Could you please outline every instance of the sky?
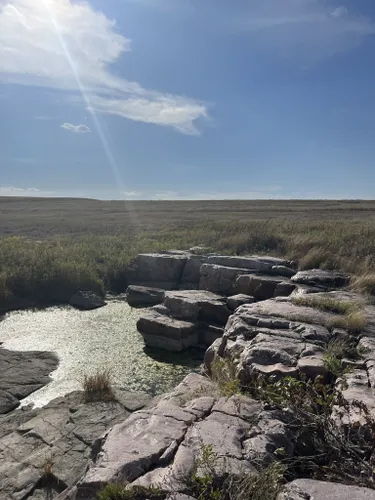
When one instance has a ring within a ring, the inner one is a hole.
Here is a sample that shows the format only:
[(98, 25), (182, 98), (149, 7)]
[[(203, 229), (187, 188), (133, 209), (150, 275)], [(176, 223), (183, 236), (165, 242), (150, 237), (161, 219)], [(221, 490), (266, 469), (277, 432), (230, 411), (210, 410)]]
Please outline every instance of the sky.
[(106, 199), (196, 199), (375, 198), (375, 0), (0, 0), (0, 195), (25, 196), (73, 196)]

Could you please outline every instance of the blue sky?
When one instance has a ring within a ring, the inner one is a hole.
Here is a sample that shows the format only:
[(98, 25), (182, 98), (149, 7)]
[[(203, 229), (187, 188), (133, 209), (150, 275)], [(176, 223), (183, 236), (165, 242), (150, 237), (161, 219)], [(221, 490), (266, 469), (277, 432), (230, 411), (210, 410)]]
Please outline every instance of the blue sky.
[(0, 195), (61, 196), (78, 196), (121, 199), (300, 198), (375, 198), (375, 1), (370, 0), (92, 0), (85, 2), (70, 0), (0, 0)]

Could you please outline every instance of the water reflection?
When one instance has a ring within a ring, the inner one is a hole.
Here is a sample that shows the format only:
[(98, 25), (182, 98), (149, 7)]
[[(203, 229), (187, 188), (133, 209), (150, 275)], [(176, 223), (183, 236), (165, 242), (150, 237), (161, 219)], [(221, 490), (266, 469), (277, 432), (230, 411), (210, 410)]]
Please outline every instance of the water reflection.
[(103, 308), (92, 311), (78, 311), (68, 306), (51, 308), (35, 311), (19, 311), (8, 313), (0, 324), (0, 340), (5, 348), (15, 350), (43, 350), (56, 352), (60, 360), (57, 370), (52, 374), (53, 381), (24, 400), (25, 403), (34, 403), (39, 407), (55, 397), (63, 395), (73, 390), (80, 389), (84, 372), (93, 372), (97, 368), (107, 367), (111, 369), (115, 383), (129, 390), (142, 390), (155, 394), (161, 393), (175, 386), (188, 372), (199, 369), (202, 359), (202, 351), (193, 350), (188, 352), (174, 354), (159, 350), (151, 350), (144, 347), (143, 339), (136, 329), (136, 322), (143, 310), (132, 309), (122, 300), (112, 300)]

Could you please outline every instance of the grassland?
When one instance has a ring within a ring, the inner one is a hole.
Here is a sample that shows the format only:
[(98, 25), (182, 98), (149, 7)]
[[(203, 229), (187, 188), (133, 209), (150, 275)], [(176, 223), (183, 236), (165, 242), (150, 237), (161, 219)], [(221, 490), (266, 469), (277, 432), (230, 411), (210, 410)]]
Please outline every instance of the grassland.
[(265, 253), (297, 259), (301, 268), (320, 267), (350, 271), (358, 276), (357, 285), (369, 289), (375, 286), (375, 201), (308, 201), (304, 200), (266, 201), (106, 201), (75, 199), (10, 198), (4, 197), (0, 199), (0, 310), (16, 299), (30, 299), (39, 304), (65, 302), (77, 288), (89, 288), (103, 293), (105, 289), (117, 292), (125, 290), (127, 267), (138, 252), (172, 249), (185, 249), (198, 244), (209, 246), (213, 250), (233, 254)]

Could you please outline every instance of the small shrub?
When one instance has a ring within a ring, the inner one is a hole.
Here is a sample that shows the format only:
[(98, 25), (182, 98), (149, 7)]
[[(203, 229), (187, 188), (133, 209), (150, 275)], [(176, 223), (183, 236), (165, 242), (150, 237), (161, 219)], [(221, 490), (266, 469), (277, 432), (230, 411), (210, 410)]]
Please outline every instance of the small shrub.
[(287, 467), (279, 462), (275, 462), (266, 468), (260, 471), (258, 475), (249, 474), (245, 474), (233, 480), (232, 484), (228, 490), (228, 500), (275, 500), (284, 481), (284, 477)]
[(222, 396), (229, 397), (233, 395), (241, 393), (240, 382), (236, 375), (236, 367), (233, 361), (228, 359), (224, 359), (218, 358), (212, 363), (210, 368), (211, 374), (211, 379), (217, 384), (219, 391)]
[(43, 478), (45, 483), (49, 482), (53, 476), (53, 467), (55, 463), (53, 459), (53, 457), (52, 453), (46, 455), (45, 458), (43, 465)]
[(111, 371), (108, 369), (99, 369), (93, 374), (85, 374), (83, 378), (83, 382), (84, 398), (86, 402), (101, 401), (110, 401), (115, 399), (115, 398), (112, 386), (112, 380)]
[(148, 499), (153, 500), (161, 500), (165, 498), (165, 494), (162, 493), (159, 488), (149, 487), (134, 486), (130, 488), (127, 488), (126, 485), (116, 484), (110, 484), (100, 491), (97, 499), (102, 500), (144, 500)]

